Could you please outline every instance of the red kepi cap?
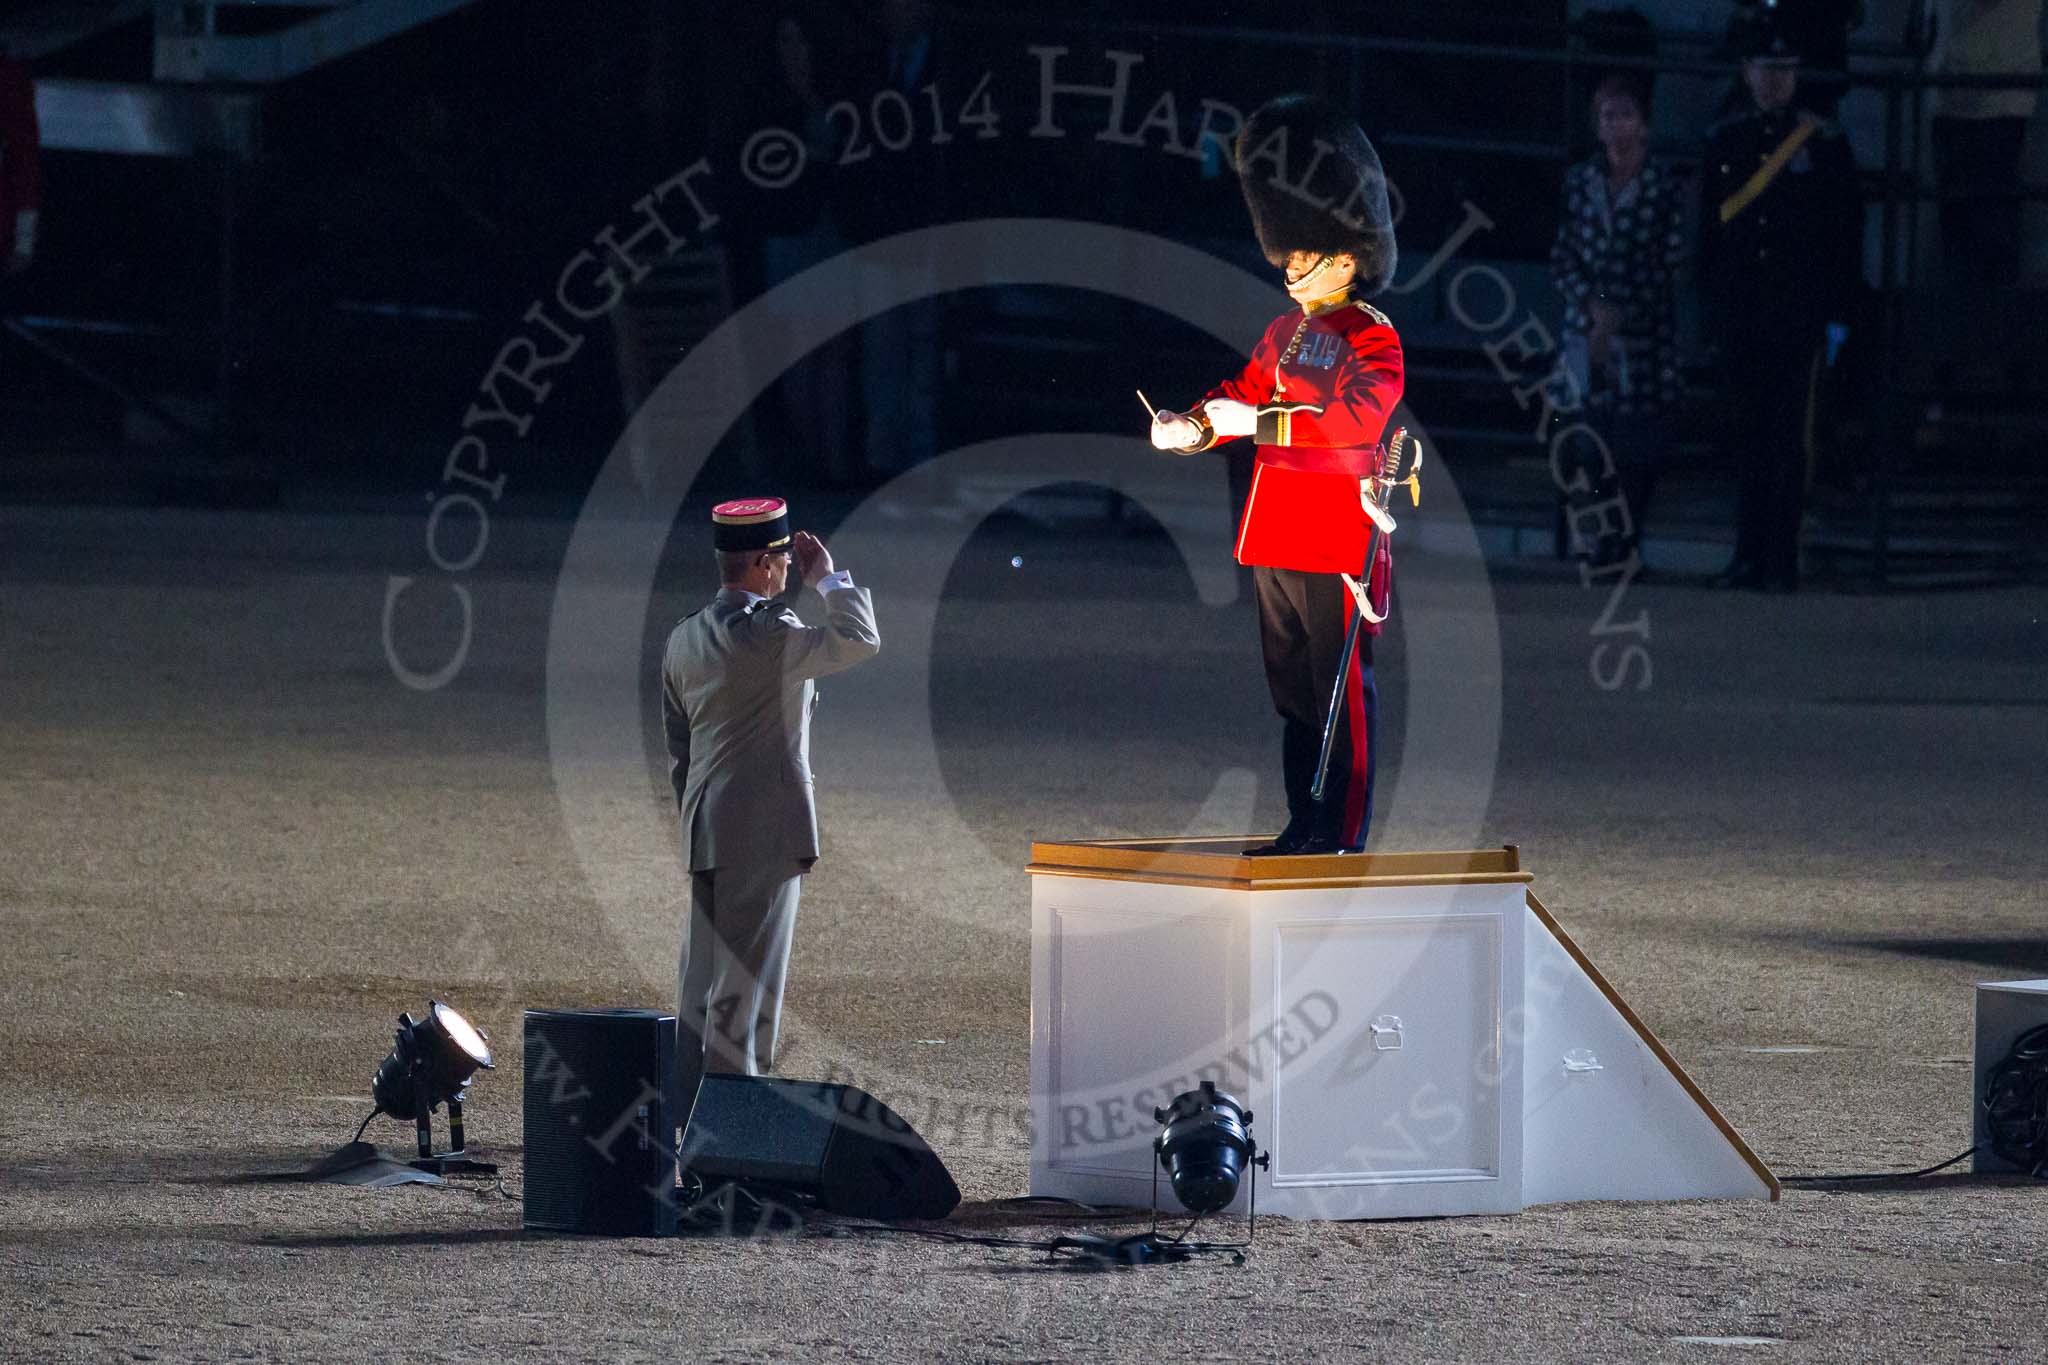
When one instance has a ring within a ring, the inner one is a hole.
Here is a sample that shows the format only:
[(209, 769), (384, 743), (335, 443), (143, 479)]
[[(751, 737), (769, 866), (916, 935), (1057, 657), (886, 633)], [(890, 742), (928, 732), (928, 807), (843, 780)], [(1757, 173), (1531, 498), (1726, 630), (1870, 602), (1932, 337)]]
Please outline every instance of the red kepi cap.
[(724, 502), (713, 507), (714, 547), (721, 551), (744, 551), (782, 548), (791, 542), (791, 532), (786, 501), (779, 498), (751, 498)]

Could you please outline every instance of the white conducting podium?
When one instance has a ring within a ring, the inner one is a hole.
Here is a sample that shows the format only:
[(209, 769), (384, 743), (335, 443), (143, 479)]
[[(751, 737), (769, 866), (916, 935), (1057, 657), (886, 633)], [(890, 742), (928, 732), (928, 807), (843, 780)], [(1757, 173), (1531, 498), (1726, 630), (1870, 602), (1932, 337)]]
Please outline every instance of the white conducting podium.
[(1258, 1176), (1258, 1210), (1298, 1218), (1381, 1218), (1511, 1212), (1536, 1203), (1599, 1199), (1777, 1198), (1778, 1182), (1538, 902), (1514, 847), (1465, 852), (1245, 858), (1243, 837), (1034, 844), (1031, 1085), (1034, 1131), (1030, 1192), (1097, 1203), (1147, 1204), (1152, 1188), (1154, 1109), (1208, 1078), (1254, 1111), (1253, 1135), (1273, 1160)]

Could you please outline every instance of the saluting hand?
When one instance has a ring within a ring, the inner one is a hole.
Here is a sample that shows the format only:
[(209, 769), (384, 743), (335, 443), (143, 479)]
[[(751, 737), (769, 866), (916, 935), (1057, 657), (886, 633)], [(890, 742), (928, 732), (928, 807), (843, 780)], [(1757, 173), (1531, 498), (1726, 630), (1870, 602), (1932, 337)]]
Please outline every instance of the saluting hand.
[(805, 585), (814, 587), (825, 577), (835, 571), (832, 556), (820, 539), (808, 531), (797, 531), (792, 538), (792, 551), (798, 571)]

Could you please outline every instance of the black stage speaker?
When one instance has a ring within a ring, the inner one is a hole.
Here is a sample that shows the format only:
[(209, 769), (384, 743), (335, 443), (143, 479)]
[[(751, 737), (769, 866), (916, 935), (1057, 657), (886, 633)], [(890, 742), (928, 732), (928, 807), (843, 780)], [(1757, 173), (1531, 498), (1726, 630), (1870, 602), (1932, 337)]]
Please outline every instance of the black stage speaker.
[(941, 1219), (957, 1208), (961, 1194), (945, 1166), (905, 1120), (865, 1091), (845, 1085), (715, 1073), (704, 1076), (683, 1144), (685, 1165), (708, 1182), (739, 1181), (755, 1187), (768, 1186), (833, 1213), (879, 1219)]
[(622, 1236), (663, 1236), (676, 1231), (675, 1104), (675, 1015), (651, 1009), (529, 1009), (524, 1016), (525, 1078), (523, 1096), (525, 1147), (522, 1220), (526, 1228)]

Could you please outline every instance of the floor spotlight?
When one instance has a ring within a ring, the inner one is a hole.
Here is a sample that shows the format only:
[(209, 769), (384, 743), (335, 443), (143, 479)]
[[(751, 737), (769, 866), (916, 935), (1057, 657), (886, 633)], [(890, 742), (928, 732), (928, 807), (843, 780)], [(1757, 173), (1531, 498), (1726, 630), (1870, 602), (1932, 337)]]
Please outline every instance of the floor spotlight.
[(1188, 1212), (1199, 1217), (1222, 1211), (1235, 1199), (1247, 1165), (1269, 1166), (1271, 1155), (1259, 1153), (1250, 1132), (1253, 1116), (1234, 1097), (1218, 1092), (1213, 1081), (1203, 1081), (1198, 1089), (1179, 1094), (1168, 1107), (1155, 1109), (1154, 1120), (1164, 1125), (1154, 1144), (1158, 1162), (1154, 1173), (1155, 1187), (1159, 1168), (1165, 1170), (1176, 1199)]
[[(1251, 1133), (1253, 1115), (1232, 1096), (1218, 1092), (1213, 1081), (1204, 1080), (1197, 1089), (1178, 1094), (1168, 1107), (1154, 1109), (1154, 1120), (1163, 1126), (1153, 1145), (1158, 1160), (1152, 1164), (1152, 1227), (1148, 1232), (1117, 1239), (1086, 1235), (1057, 1237), (1048, 1248), (1053, 1257), (1067, 1252), (1093, 1264), (1135, 1266), (1184, 1262), (1201, 1253), (1227, 1253), (1241, 1265), (1256, 1235), (1257, 1181), (1251, 1181), (1246, 1240), (1233, 1243), (1189, 1242), (1188, 1235), (1204, 1218), (1227, 1208), (1235, 1199), (1249, 1167), (1270, 1168), (1271, 1154), (1259, 1152)], [(1159, 1175), (1164, 1170), (1177, 1200), (1194, 1218), (1170, 1241), (1159, 1232)]]
[[(411, 1165), (438, 1175), (452, 1172), (494, 1174), (495, 1164), (472, 1159), (466, 1153), (462, 1100), (477, 1071), (496, 1067), (488, 1041), (461, 1013), (438, 1001), (431, 1001), (426, 1018), (416, 1021), (408, 1014), (401, 1014), (393, 1049), (378, 1068), (371, 1086), (376, 1112), (415, 1122), (419, 1156)], [(450, 1150), (437, 1155), (432, 1151), (431, 1112), (443, 1102), (448, 1106)]]

